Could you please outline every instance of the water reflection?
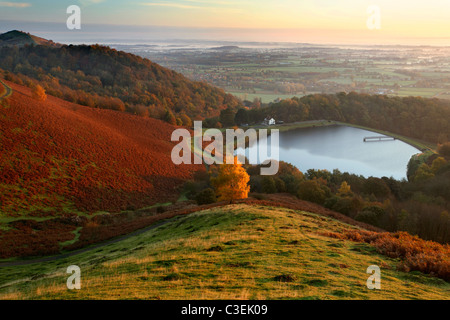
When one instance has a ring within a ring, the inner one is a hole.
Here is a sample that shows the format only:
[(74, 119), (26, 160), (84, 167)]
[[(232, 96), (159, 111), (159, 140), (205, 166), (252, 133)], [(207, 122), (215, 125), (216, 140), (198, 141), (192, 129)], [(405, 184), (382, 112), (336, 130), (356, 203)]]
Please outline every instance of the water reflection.
[[(351, 127), (341, 126), (329, 126), (298, 129), (280, 133), (280, 141), (279, 150), (280, 160), (291, 163), (303, 171), (310, 169), (326, 169), (330, 171), (337, 168), (341, 171), (353, 173), (367, 177), (371, 176), (380, 177), (385, 176), (399, 179), (406, 178), (407, 163), (412, 155), (421, 151), (399, 140), (393, 140), (377, 142), (363, 142), (364, 137), (371, 136), (379, 136), (379, 134), (369, 131)], [(248, 157), (250, 152), (257, 152), (257, 145), (251, 145), (245, 152)], [(245, 150), (239, 149), (238, 153), (242, 154)]]

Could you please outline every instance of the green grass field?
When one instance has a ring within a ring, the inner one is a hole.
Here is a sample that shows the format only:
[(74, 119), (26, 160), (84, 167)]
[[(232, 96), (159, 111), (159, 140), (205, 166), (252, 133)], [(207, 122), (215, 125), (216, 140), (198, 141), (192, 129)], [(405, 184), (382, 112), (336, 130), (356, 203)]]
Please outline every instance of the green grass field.
[[(377, 254), (374, 248), (369, 245), (320, 236), (321, 231), (339, 232), (353, 227), (332, 219), (308, 213), (287, 209), (239, 204), (211, 209), (172, 219), (164, 225), (135, 237), (88, 252), (60, 260), (37, 264), (0, 268), (0, 299), (450, 299), (450, 284), (442, 280), (416, 272), (406, 273), (395, 270), (398, 261)], [(81, 267), (81, 290), (68, 290), (66, 269), (70, 264)], [(381, 290), (370, 290), (365, 286), (369, 275), (365, 272), (370, 265), (378, 265), (381, 269)]]
[(446, 90), (439, 88), (403, 88), (398, 91), (397, 95), (401, 97), (408, 96), (420, 96), (424, 98), (431, 98), (438, 94), (442, 92), (445, 92)]
[(278, 98), (283, 99), (289, 99), (293, 97), (294, 96), (303, 96), (301, 95), (287, 94), (265, 93), (250, 93), (231, 91), (227, 91), (227, 93), (229, 93), (243, 100), (253, 101), (256, 98), (260, 98), (263, 104), (264, 103), (268, 103), (273, 102)]

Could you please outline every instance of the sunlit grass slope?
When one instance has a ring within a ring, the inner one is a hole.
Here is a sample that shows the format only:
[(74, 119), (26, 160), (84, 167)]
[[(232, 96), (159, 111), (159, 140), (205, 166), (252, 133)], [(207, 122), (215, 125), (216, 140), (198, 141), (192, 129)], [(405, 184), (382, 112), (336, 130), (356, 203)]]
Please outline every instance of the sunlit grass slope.
[[(286, 209), (239, 204), (216, 208), (178, 217), (160, 227), (135, 237), (98, 249), (65, 259), (41, 264), (0, 268), (0, 299), (7, 299), (248, 299), (450, 299), (450, 284), (440, 279), (418, 273), (407, 273), (396, 271), (397, 261), (380, 255), (369, 245), (324, 237), (319, 234), (326, 231), (339, 232), (352, 227), (335, 220), (308, 213)], [(81, 290), (68, 290), (66, 286), (66, 267), (75, 264), (81, 268)], [(381, 267), (381, 290), (370, 290), (365, 286), (368, 276), (365, 269), (374, 264)]]

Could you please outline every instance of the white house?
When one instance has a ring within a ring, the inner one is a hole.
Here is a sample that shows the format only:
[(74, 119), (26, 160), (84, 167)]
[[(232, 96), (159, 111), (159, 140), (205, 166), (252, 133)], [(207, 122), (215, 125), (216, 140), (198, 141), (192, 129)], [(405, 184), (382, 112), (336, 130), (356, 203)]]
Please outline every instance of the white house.
[(263, 125), (275, 125), (276, 123), (276, 122), (274, 118), (271, 118), (267, 117), (268, 118), (265, 118), (263, 123), (265, 124)]

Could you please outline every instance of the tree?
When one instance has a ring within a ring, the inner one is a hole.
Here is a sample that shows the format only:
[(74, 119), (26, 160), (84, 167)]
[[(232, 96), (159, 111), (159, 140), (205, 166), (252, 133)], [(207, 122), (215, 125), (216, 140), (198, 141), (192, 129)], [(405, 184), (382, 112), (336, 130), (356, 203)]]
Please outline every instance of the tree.
[(431, 168), (432, 173), (435, 174), (443, 167), (447, 164), (447, 162), (443, 157), (439, 157), (434, 160), (433, 160)]
[(450, 141), (438, 146), (438, 152), (439, 154), (444, 156), (445, 157), (450, 157)]
[(244, 124), (248, 124), (249, 120), (248, 113), (245, 109), (242, 108), (238, 110), (235, 116), (234, 120), (236, 124), (240, 125)]
[(271, 176), (265, 176), (262, 180), (261, 185), (261, 189), (263, 193), (269, 193), (269, 194), (278, 192), (277, 191), (277, 189), (275, 181)]
[(337, 195), (341, 197), (352, 196), (352, 193), (350, 185), (345, 181), (344, 180), (341, 184), (339, 189)]
[(32, 93), (32, 97), (37, 100), (42, 102), (46, 100), (47, 98), (47, 96), (44, 89), (39, 85), (36, 85), (33, 89)]
[(176, 118), (175, 117), (171, 110), (166, 110), (165, 116), (164, 117), (164, 121), (170, 124), (175, 125), (177, 124)]
[(206, 188), (196, 195), (195, 199), (198, 205), (199, 204), (200, 205), (214, 203), (216, 200), (216, 195), (213, 189), (209, 188)]
[(234, 125), (235, 114), (232, 108), (228, 108), (226, 109), (221, 111), (220, 116), (220, 121), (222, 124), (223, 125), (227, 127), (230, 126)]
[(221, 201), (225, 200), (231, 202), (236, 199), (243, 199), (247, 198), (250, 190), (250, 186), (248, 184), (250, 177), (242, 166), (238, 161), (236, 156), (234, 159), (234, 164), (224, 164), (219, 167), (217, 176), (211, 179), (211, 182), (215, 190), (217, 195), (219, 196), (218, 200)]
[(299, 189), (297, 195), (300, 199), (320, 204), (324, 204), (325, 200), (331, 195), (329, 188), (321, 183), (317, 179), (313, 180), (302, 181), (299, 185)]
[(414, 179), (414, 182), (419, 182), (428, 180), (434, 177), (434, 175), (432, 172), (430, 167), (425, 163), (421, 164), (416, 172)]
[(370, 196), (372, 193), (375, 197), (380, 198), (387, 197), (390, 193), (390, 189), (382, 179), (374, 177), (370, 177), (364, 182), (363, 187), (363, 192)]
[(364, 222), (372, 225), (379, 226), (380, 219), (381, 219), (384, 214), (385, 216), (385, 210), (382, 208), (378, 206), (370, 206), (365, 208), (360, 212), (356, 215), (355, 219), (358, 221)]
[(186, 127), (192, 127), (192, 121), (190, 117), (183, 113), (183, 114), (180, 115), (180, 119), (182, 120), (182, 125)]

